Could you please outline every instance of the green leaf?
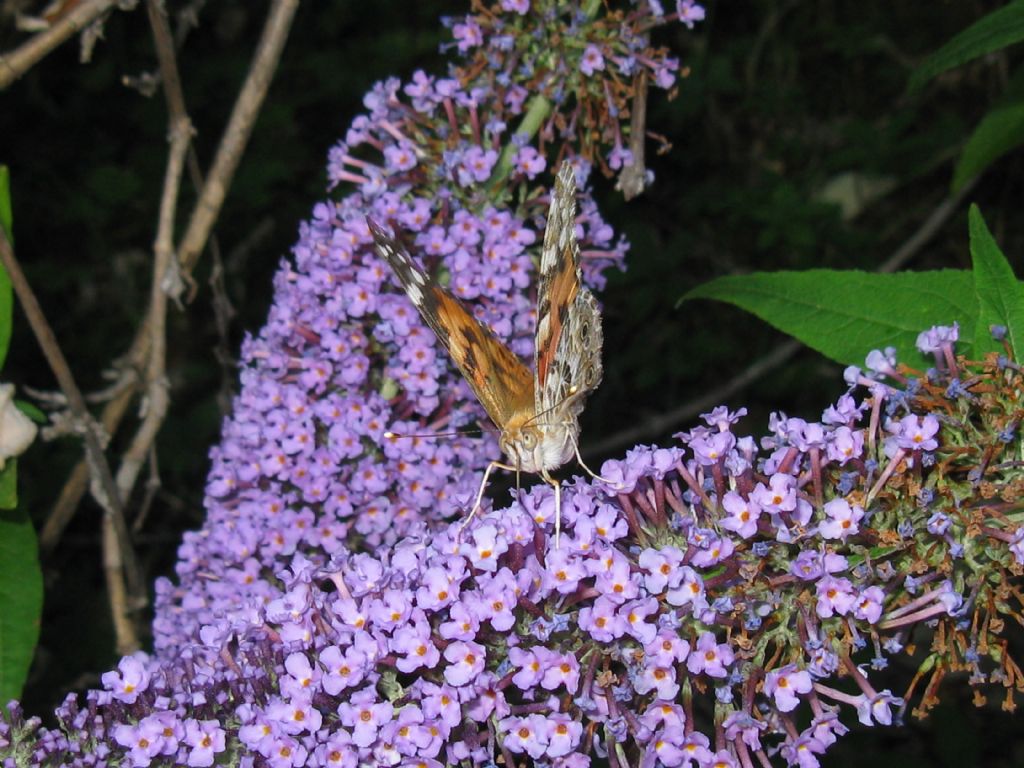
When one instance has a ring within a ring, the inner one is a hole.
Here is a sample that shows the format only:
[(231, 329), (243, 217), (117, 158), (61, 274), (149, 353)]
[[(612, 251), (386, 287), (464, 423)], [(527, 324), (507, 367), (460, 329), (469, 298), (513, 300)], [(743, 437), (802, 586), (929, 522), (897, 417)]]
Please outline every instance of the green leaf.
[(962, 330), (961, 338), (972, 339), (977, 311), (971, 274), (965, 271), (951, 270), (878, 274), (855, 271), (809, 270), (800, 272), (759, 273), (719, 278), (688, 292), (682, 299), (707, 298), (726, 301), (750, 312), (837, 362), (861, 366), (869, 350), (891, 346), (896, 348), (899, 360), (919, 368), (931, 363), (914, 347), (918, 334), (933, 325), (959, 322)]
[(1010, 265), (989, 231), (977, 205), (972, 204), (969, 211), (970, 250), (972, 254), (974, 287), (978, 302), (979, 313), (974, 335), (974, 356), (979, 357), (990, 351), (1002, 352), (1003, 347), (990, 336), (990, 325), (1004, 325), (1007, 330), (1007, 339), (1014, 353), (1015, 360), (1020, 361), (1024, 348), (1024, 291), (1016, 278)]
[[(5, 270), (0, 265), (0, 368), (2, 368), (8, 351), (12, 330), (13, 302), (12, 286)], [(4, 165), (0, 165), (0, 226), (6, 234), (9, 242), (13, 245), (13, 211), (11, 201), (9, 185), (9, 169)]]
[(14, 403), (17, 408), (34, 422), (38, 424), (44, 424), (48, 423), (48, 417), (40, 408), (29, 402), (16, 399)]
[(6, 165), (0, 164), (0, 225), (7, 234), (10, 240), (12, 237), (13, 217), (9, 186), (9, 169)]
[(0, 470), (0, 509), (5, 510), (11, 510), (17, 507), (17, 460), (13, 458), (6, 462), (3, 470)]
[(41, 570), (38, 559), (36, 534), (25, 512), (0, 512), (0, 701), (6, 702), (14, 698), (20, 698), (38, 638), (43, 595)]
[(924, 61), (911, 76), (908, 87), (910, 92), (918, 90), (934, 76), (972, 60), (1020, 41), (1024, 39), (1024, 0), (1016, 0), (985, 16), (956, 36)]
[(991, 165), (995, 160), (1024, 143), (1024, 100), (995, 108), (987, 113), (975, 129), (963, 150), (954, 171), (951, 187), (953, 192), (959, 190), (964, 184)]

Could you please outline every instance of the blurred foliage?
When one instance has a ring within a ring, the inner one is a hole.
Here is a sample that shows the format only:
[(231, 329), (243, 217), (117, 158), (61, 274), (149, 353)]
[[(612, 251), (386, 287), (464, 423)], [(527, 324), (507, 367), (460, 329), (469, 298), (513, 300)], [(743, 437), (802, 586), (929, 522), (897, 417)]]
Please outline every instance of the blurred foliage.
[[(999, 2), (756, 2), (708, 4), (708, 19), (691, 34), (680, 25), (656, 31), (656, 41), (672, 46), (690, 71), (674, 101), (652, 93), (647, 126), (675, 144), (671, 153), (647, 159), (658, 181), (645, 196), (626, 205), (608, 182), (597, 182), (605, 213), (633, 242), (627, 273), (613, 276), (605, 293), (606, 379), (584, 414), (583, 447), (714, 390), (785, 339), (751, 315), (714, 301), (676, 302), (692, 287), (719, 276), (783, 269), (829, 268), (874, 270), (911, 236), (948, 194), (954, 163), (975, 126), (1006, 94), (1016, 48), (944, 72), (912, 95), (906, 90), (911, 71)], [(19, 255), (84, 390), (102, 388), (104, 366), (124, 351), (146, 306), (151, 246), (166, 149), (166, 115), (160, 94), (147, 99), (120, 85), (123, 77), (154, 68), (144, 12), (113, 15), (90, 63), (78, 64), (76, 45), (66, 44), (0, 96), (0, 160), (11, 165)], [(267, 314), (273, 272), (295, 238), (296, 226), (323, 194), (326, 150), (361, 109), (361, 95), (377, 78), (443, 68), (441, 15), (463, 12), (463, 2), (303, 3), (267, 102), (216, 231), (225, 256), (227, 292), (237, 311), (227, 348), (237, 351), (243, 332), (256, 332)], [(221, 377), (205, 255), (196, 274), (198, 297), (169, 329), (172, 410), (159, 445), (160, 490), (137, 543), (149, 579), (171, 573), (181, 531), (200, 524), (207, 452), (219, 433)], [(98, 510), (87, 502), (46, 566), (47, 600), (41, 644), (26, 700), (28, 711), (43, 714), (70, 688), (92, 686), (114, 661), (100, 565)], [(1013, 721), (988, 707), (978, 711), (952, 691), (947, 707), (922, 726), (862, 733), (830, 756), (830, 766), (1018, 765), (1010, 735)], [(181, 50), (182, 77), (201, 161), (208, 164), (260, 30), (266, 3), (210, 0)], [(754, 434), (764, 430), (771, 409), (815, 419), (843, 387), (839, 367), (807, 349), (727, 403), (752, 412), (744, 426)], [(990, 168), (972, 194), (1011, 264), (1021, 264), (1021, 152), (1011, 152)], [(43, 521), (80, 446), (66, 439), (34, 448), (20, 460), (22, 497), (37, 524)], [(915, 269), (970, 268), (966, 204), (907, 266)], [(52, 389), (52, 378), (25, 326), (17, 321), (6, 376), (20, 384)], [(644, 437), (645, 442), (669, 442), (680, 422)], [(9, 48), (17, 39), (11, 30), (0, 30), (0, 47)], [(850, 180), (869, 193), (848, 203)]]

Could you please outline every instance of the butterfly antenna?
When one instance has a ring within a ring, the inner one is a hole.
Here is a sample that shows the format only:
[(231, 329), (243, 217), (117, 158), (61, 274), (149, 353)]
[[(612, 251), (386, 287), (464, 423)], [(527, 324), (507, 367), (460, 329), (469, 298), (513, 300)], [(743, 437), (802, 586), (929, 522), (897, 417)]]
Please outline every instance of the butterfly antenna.
[[(570, 388), (569, 393), (561, 400), (557, 403), (533, 416), (524, 423), (524, 426), (530, 425), (539, 420), (543, 416), (550, 413), (560, 407), (572, 396), (576, 393), (577, 389), (575, 386)], [(545, 425), (550, 426), (550, 424), (546, 424)]]
[(384, 439), (394, 440), (400, 438), (428, 438), (447, 437), (474, 434), (482, 434), (483, 430), (479, 429), (471, 429), (467, 430), (459, 430), (447, 432), (411, 433), (398, 433), (388, 430), (383, 433)]

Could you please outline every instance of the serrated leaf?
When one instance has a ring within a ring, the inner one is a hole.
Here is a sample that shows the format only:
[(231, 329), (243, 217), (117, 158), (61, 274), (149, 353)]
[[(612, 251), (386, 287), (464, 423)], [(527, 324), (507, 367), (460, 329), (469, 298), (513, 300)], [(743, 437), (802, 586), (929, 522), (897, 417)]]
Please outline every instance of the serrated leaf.
[(916, 91), (934, 76), (979, 57), (1020, 41), (1024, 39), (1024, 0), (1016, 0), (985, 16), (957, 35), (941, 48), (930, 55), (912, 74), (908, 86), (910, 92)]
[(706, 298), (725, 301), (748, 311), (828, 357), (843, 364), (863, 365), (866, 354), (873, 349), (891, 346), (896, 348), (899, 360), (918, 368), (932, 364), (918, 352), (915, 345), (918, 334), (931, 326), (959, 322), (962, 330), (961, 338), (972, 339), (977, 310), (971, 273), (959, 270), (879, 274), (855, 271), (809, 270), (800, 272), (754, 273), (749, 275), (722, 277), (691, 290), (682, 299)]
[(6, 702), (20, 697), (34, 653), (38, 637), (43, 595), (42, 578), (38, 557), (36, 534), (27, 515), (22, 512), (0, 512), (0, 701)]
[(972, 254), (974, 287), (978, 301), (979, 313), (974, 335), (974, 354), (977, 358), (990, 351), (1002, 352), (1002, 345), (991, 337), (990, 325), (1004, 325), (1007, 330), (1007, 339), (1014, 353), (1015, 360), (1020, 361), (1024, 346), (1024, 291), (1014, 274), (1012, 268), (992, 236), (977, 206), (972, 204), (969, 211), (970, 250)]
[[(9, 348), (12, 329), (13, 307), (13, 295), (11, 283), (6, 271), (0, 264), (0, 368), (2, 368)], [(0, 226), (6, 234), (9, 242), (13, 244), (13, 212), (10, 195), (9, 180), (9, 169), (4, 165), (0, 165)]]
[(1024, 101), (998, 107), (986, 114), (970, 136), (961, 154), (954, 172), (951, 187), (953, 192), (959, 190), (964, 184), (987, 168), (997, 159), (1024, 143)]

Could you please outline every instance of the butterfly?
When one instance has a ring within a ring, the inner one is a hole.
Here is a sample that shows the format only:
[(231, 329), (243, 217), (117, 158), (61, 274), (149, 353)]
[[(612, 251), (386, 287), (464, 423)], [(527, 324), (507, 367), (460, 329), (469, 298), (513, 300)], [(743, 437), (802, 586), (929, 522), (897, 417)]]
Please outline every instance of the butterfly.
[(580, 431), (579, 418), (588, 396), (602, 379), (601, 353), (603, 337), (600, 311), (594, 296), (581, 282), (580, 251), (575, 232), (576, 206), (576, 182), (572, 165), (564, 162), (558, 173), (551, 198), (540, 263), (533, 371), (482, 322), (476, 318), (467, 306), (414, 263), (409, 251), (374, 221), (367, 219), (377, 253), (389, 264), (416, 309), (441, 342), (500, 432), (499, 444), (508, 462), (492, 461), (486, 469), (477, 498), (464, 526), (479, 508), (490, 472), (497, 469), (537, 474), (555, 490), (555, 544), (560, 536), (561, 484), (549, 474), (575, 456), (583, 468), (596, 477), (581, 460), (578, 444)]

